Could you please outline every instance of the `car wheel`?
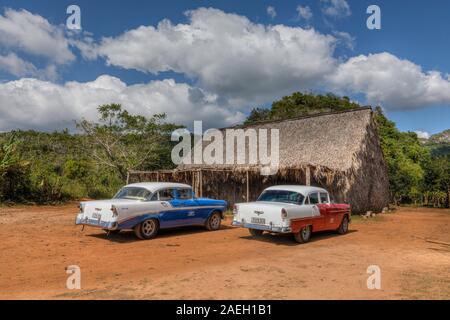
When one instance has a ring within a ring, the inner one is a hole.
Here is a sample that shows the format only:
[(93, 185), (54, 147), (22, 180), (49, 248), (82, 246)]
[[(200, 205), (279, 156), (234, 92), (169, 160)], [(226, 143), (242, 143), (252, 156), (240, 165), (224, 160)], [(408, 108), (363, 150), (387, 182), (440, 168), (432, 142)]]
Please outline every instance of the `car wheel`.
[(343, 218), (339, 227), (337, 230), (338, 233), (342, 235), (342, 234), (346, 234), (348, 232), (349, 222), (348, 217), (345, 215)]
[(159, 224), (157, 220), (155, 219), (149, 219), (147, 220), (146, 220), (134, 227), (134, 231), (136, 236), (141, 239), (145, 240), (153, 238), (156, 236), (159, 229)]
[(263, 234), (263, 230), (253, 229), (249, 229), (250, 234), (253, 236), (261, 236)]
[(305, 243), (309, 241), (311, 236), (312, 231), (311, 226), (305, 226), (298, 232), (294, 234), (294, 239), (295, 237), (296, 242), (301, 243)]
[(217, 212), (215, 212), (211, 214), (207, 221), (206, 226), (207, 230), (212, 231), (220, 229), (222, 216), (221, 217), (221, 213)]

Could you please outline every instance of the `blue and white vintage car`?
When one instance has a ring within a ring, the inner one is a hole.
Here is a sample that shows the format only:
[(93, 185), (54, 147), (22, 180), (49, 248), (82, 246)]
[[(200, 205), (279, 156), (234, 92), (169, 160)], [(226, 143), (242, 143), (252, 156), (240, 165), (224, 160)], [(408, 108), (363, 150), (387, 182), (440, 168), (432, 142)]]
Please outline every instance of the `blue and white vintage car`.
[(203, 225), (209, 230), (219, 230), (227, 205), (227, 201), (195, 197), (190, 185), (175, 183), (157, 183), (149, 182), (130, 184), (125, 186), (110, 200), (81, 202), (79, 206), (80, 212), (77, 216), (76, 225), (85, 225), (101, 228), (108, 232), (118, 232), (125, 229), (132, 229), (139, 239), (150, 239), (156, 236), (159, 229), (193, 225)]

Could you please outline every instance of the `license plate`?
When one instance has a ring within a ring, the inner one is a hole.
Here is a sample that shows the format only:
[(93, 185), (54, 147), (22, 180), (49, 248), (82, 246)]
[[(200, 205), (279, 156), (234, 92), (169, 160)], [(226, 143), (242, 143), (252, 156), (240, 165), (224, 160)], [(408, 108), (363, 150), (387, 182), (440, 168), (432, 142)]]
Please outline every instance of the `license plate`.
[(251, 219), (251, 223), (258, 224), (263, 224), (264, 226), (265, 222), (265, 218), (260, 218), (252, 217)]

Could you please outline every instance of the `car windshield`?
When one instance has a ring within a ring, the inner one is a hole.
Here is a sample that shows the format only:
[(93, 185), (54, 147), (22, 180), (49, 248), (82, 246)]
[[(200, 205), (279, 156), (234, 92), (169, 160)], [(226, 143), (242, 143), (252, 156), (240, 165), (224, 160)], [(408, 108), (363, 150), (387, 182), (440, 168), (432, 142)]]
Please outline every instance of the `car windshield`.
[(123, 187), (114, 197), (114, 199), (124, 199), (143, 200), (147, 200), (151, 198), (152, 192), (144, 188), (134, 187)]
[(305, 197), (301, 194), (296, 192), (283, 190), (267, 190), (262, 193), (257, 200), (258, 201), (281, 202), (288, 203), (297, 204), (302, 205)]

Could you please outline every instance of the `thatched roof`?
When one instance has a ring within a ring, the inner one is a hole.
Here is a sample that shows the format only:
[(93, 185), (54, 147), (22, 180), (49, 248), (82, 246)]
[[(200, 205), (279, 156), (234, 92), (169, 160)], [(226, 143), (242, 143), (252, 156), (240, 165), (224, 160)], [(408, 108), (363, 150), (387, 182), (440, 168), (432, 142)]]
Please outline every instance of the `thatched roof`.
[[(355, 157), (362, 149), (367, 137), (368, 128), (373, 125), (373, 113), (371, 107), (314, 115), (287, 120), (262, 122), (250, 125), (243, 125), (221, 129), (224, 133), (228, 129), (246, 129), (250, 128), (257, 129), (279, 129), (279, 168), (302, 168), (309, 166), (343, 172), (358, 166), (355, 162)], [(177, 169), (215, 168), (239, 170), (250, 167), (247, 165), (235, 165), (199, 165), (195, 164), (187, 165), (180, 165)], [(208, 144), (204, 143), (203, 148)]]
[[(270, 175), (262, 174), (261, 166), (248, 164), (248, 152), (246, 156), (247, 163), (241, 164), (235, 164), (181, 165), (175, 170), (151, 172), (131, 172), (141, 181), (176, 181), (191, 184), (197, 194), (227, 200), (229, 204), (256, 199), (262, 190), (269, 186), (280, 184), (308, 184), (324, 187), (331, 193), (337, 202), (347, 202), (351, 204), (353, 212), (358, 213), (370, 210), (378, 212), (389, 204), (389, 184), (386, 166), (380, 145), (373, 113), (370, 107), (345, 111), (307, 116), (290, 120), (264, 122), (221, 129), (224, 136), (228, 129), (245, 129), (239, 134), (242, 139), (246, 128), (258, 129), (279, 130), (279, 170)], [(205, 148), (210, 151), (212, 141), (197, 145), (200, 151)], [(244, 146), (248, 151), (248, 138)], [(226, 154), (226, 147), (223, 145), (223, 153)], [(193, 154), (188, 154), (187, 159), (192, 158)]]

